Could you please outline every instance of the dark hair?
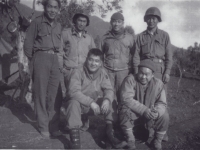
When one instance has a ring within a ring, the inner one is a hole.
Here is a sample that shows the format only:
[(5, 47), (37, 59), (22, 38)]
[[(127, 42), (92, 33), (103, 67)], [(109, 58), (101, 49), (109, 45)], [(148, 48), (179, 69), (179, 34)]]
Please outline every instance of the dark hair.
[[(47, 5), (49, 0), (42, 0), (41, 4), (42, 4), (44, 8), (44, 10)], [(59, 8), (61, 8), (61, 4), (60, 0), (55, 0), (58, 4)]]
[(94, 48), (90, 49), (88, 53), (87, 58), (92, 55), (97, 56), (99, 56), (102, 61), (103, 61), (103, 54), (101, 50), (97, 48)]

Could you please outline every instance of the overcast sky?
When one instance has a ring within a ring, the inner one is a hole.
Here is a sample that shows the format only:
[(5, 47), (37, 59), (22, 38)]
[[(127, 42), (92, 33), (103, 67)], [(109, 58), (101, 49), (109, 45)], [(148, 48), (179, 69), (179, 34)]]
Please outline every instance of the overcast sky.
[[(145, 30), (146, 28), (146, 24), (143, 20), (144, 15), (146, 10), (150, 7), (154, 6), (159, 8), (161, 12), (162, 16), (162, 22), (158, 24), (158, 27), (168, 32), (170, 36), (172, 44), (176, 46), (186, 48), (190, 46), (191, 45), (193, 46), (195, 41), (196, 42), (200, 43), (200, 0), (153, 0), (155, 1), (147, 0), (124, 0), (121, 4), (126, 25), (131, 25), (134, 29), (136, 33), (136, 34), (141, 32)], [(32, 7), (32, 1), (34, 0), (21, 0), (21, 3), (25, 4), (31, 7)], [(110, 21), (110, 16), (115, 12), (113, 11), (114, 12), (109, 12), (104, 20), (106, 21)], [(96, 2), (100, 3), (103, 1), (101, 0), (95, 0)], [(98, 13), (94, 14), (98, 16)], [(40, 9), (42, 8), (37, 8)]]

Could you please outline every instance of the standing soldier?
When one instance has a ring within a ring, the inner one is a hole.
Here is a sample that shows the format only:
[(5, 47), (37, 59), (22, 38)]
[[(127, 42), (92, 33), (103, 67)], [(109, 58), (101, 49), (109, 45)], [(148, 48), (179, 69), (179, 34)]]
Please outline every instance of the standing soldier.
[[(115, 113), (112, 115), (117, 115), (117, 104), (120, 102), (119, 97), (119, 91), (121, 84), (125, 77), (129, 74), (131, 66), (132, 55), (132, 51), (134, 40), (133, 36), (125, 31), (124, 28), (124, 17), (121, 13), (117, 12), (117, 13), (112, 14), (110, 23), (111, 25), (111, 30), (106, 33), (103, 37), (103, 40), (101, 44), (101, 48), (104, 55), (104, 66), (107, 71), (110, 80), (115, 92), (115, 99), (113, 102), (113, 109)], [(114, 120), (117, 121), (117, 120), (118, 119)]]
[(138, 73), (138, 64), (139, 66), (141, 60), (150, 59), (155, 63), (156, 69), (154, 75), (156, 77), (162, 80), (165, 85), (170, 79), (170, 72), (172, 65), (172, 55), (170, 39), (168, 33), (162, 30), (158, 29), (157, 24), (162, 21), (161, 16), (160, 10), (158, 8), (154, 7), (150, 7), (146, 12), (144, 18), (144, 20), (147, 24), (147, 30), (146, 30), (139, 34), (136, 41), (136, 45), (133, 58), (133, 65), (134, 73)]
[(78, 13), (73, 16), (73, 21), (74, 25), (72, 28), (64, 29), (62, 33), (65, 54), (64, 55), (64, 71), (63, 69), (64, 75), (65, 85), (67, 89), (68, 84), (68, 80), (70, 75), (73, 70), (74, 69), (82, 67), (86, 59), (88, 52), (91, 48), (96, 48), (93, 38), (89, 35), (85, 29), (88, 25), (89, 26), (90, 21), (88, 16), (85, 14), (82, 13)]
[[(69, 80), (70, 76), (74, 69), (81, 68), (86, 60), (87, 56), (88, 53), (91, 48), (96, 48), (93, 38), (89, 35), (85, 29), (90, 23), (89, 17), (86, 14), (82, 13), (78, 13), (73, 16), (73, 21), (74, 25), (72, 28), (64, 29), (62, 33), (64, 48), (65, 53), (64, 56), (64, 67), (63, 71), (64, 75), (64, 80), (66, 89), (66, 93), (68, 92), (68, 88)], [(89, 120), (87, 116), (86, 116), (84, 117), (83, 118), (83, 127), (80, 129), (83, 129), (85, 132), (89, 126)]]
[(62, 92), (58, 90), (60, 76), (61, 74), (59, 68), (59, 62), (58, 57), (61, 53), (61, 25), (56, 21), (56, 17), (59, 12), (61, 5), (59, 0), (44, 0), (42, 4), (43, 4), (44, 8), (44, 14), (36, 18), (31, 24), (27, 32), (27, 33), (24, 45), (25, 54), (31, 61), (33, 69), (33, 90), (34, 94), (35, 108), (37, 120), (38, 129), (40, 133), (44, 138), (49, 138), (51, 134), (51, 136), (57, 136), (62, 135), (58, 128), (59, 118), (60, 103), (61, 99), (56, 99), (58, 92)]

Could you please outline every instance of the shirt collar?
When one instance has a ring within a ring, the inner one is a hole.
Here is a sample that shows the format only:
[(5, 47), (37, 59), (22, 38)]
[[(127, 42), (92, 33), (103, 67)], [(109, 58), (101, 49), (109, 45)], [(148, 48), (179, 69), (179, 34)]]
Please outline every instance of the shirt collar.
[[(157, 27), (154, 33), (154, 35), (159, 34), (159, 29)], [(147, 28), (143, 33), (144, 34), (148, 34), (152, 35), (148, 30)]]
[[(42, 19), (42, 23), (48, 23), (50, 26), (51, 24), (46, 17), (44, 13), (43, 12)], [(56, 26), (57, 25), (57, 21), (54, 20), (53, 22), (53, 26)]]
[[(75, 28), (74, 26), (71, 31), (72, 31), (72, 35), (74, 35), (78, 37), (80, 37), (78, 32)], [(82, 33), (82, 37), (86, 38), (87, 31), (85, 30), (83, 30)]]
[(102, 70), (100, 67), (97, 71), (97, 72), (91, 74), (89, 73), (87, 68), (85, 64), (84, 66), (84, 70), (86, 75), (89, 79), (94, 81), (94, 80), (98, 78), (98, 77), (101, 73), (101, 69)]
[[(106, 31), (108, 32), (104, 35), (111, 37), (114, 37), (115, 39), (115, 37), (110, 29), (109, 31)], [(123, 39), (126, 34), (125, 30), (124, 33), (121, 37), (120, 35), (120, 40), (123, 36)]]

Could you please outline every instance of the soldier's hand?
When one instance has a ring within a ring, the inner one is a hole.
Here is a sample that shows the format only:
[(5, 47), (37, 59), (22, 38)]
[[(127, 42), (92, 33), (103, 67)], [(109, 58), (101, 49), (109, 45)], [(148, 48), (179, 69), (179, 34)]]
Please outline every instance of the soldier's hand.
[(154, 118), (151, 119), (155, 119), (154, 120), (158, 118), (158, 112), (151, 112), (151, 116)]
[(101, 110), (102, 114), (107, 114), (109, 109), (109, 104), (110, 104), (109, 100), (105, 99), (105, 101), (104, 99), (101, 107)]
[(100, 109), (99, 105), (95, 102), (92, 102), (90, 106), (92, 110), (93, 110), (95, 115), (101, 114), (100, 113)]
[(165, 84), (169, 82), (170, 78), (169, 74), (164, 74), (163, 77), (163, 83)]
[(145, 110), (144, 114), (143, 114), (145, 118), (149, 120), (150, 119), (154, 119), (154, 117), (150, 109), (146, 109), (148, 110)]
[(153, 118), (154, 120), (158, 118), (159, 115), (158, 112), (154, 106), (152, 106), (151, 109), (151, 116), (153, 116), (152, 120)]

